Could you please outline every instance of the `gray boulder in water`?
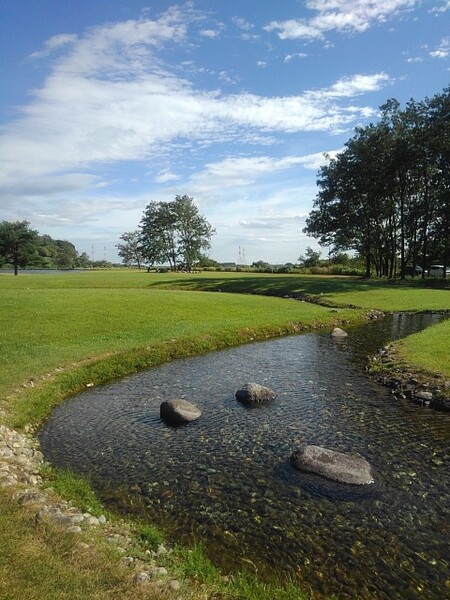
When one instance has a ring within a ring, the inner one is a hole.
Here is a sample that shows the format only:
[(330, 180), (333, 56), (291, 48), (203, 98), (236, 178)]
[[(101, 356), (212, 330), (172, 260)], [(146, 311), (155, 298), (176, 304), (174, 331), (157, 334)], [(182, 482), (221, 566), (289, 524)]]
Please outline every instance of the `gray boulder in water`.
[(170, 425), (181, 425), (198, 419), (202, 413), (198, 407), (190, 402), (183, 399), (173, 399), (161, 403), (160, 408), (160, 418)]
[(307, 445), (302, 449), (295, 451), (290, 458), (290, 464), (297, 470), (315, 473), (332, 480), (342, 483), (360, 485), (370, 484), (374, 483), (371, 467), (367, 460), (356, 455), (346, 454), (318, 446), (312, 445)]
[(247, 383), (238, 390), (236, 392), (235, 396), (237, 400), (245, 404), (254, 405), (259, 404), (266, 401), (275, 399), (277, 395), (273, 390), (269, 388), (256, 383)]
[(336, 327), (332, 330), (331, 335), (331, 337), (337, 338), (341, 338), (349, 336), (348, 335), (348, 333), (342, 329), (338, 327)]

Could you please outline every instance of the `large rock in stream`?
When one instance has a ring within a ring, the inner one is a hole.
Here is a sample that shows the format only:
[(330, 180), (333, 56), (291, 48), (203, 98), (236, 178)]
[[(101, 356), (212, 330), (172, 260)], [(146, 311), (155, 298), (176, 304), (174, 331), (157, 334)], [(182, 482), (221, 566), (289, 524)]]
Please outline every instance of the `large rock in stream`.
[(251, 406), (260, 404), (267, 401), (275, 399), (277, 396), (276, 392), (269, 388), (253, 382), (243, 385), (240, 389), (236, 391), (235, 396), (238, 401)]
[(343, 328), (335, 327), (330, 334), (332, 338), (344, 338), (348, 336), (348, 334), (345, 330), (341, 329)]
[(160, 408), (160, 418), (170, 425), (181, 425), (198, 419), (202, 414), (200, 410), (197, 406), (186, 400), (182, 399), (172, 399), (161, 403)]
[(365, 485), (374, 483), (374, 479), (371, 471), (371, 467), (367, 460), (362, 457), (350, 454), (346, 454), (318, 446), (312, 445), (308, 445), (303, 448), (298, 450), (293, 453), (290, 459), (290, 463), (295, 469), (317, 474), (337, 482), (356, 485)]

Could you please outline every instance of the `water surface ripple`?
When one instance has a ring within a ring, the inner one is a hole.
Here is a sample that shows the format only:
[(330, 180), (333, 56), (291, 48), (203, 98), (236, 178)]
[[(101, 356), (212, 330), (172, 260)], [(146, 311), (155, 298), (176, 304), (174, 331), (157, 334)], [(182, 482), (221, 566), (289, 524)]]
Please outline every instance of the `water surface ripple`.
[[(399, 315), (351, 331), (347, 339), (335, 342), (326, 334), (297, 335), (249, 345), (168, 364), (80, 394), (56, 409), (39, 436), (47, 460), (89, 476), (102, 498), (122, 510), (145, 515), (162, 525), (178, 540), (202, 540), (213, 559), (225, 569), (256, 568), (263, 579), (299, 576), (304, 584), (323, 594), (336, 594), (342, 599), (414, 599), (441, 600), (449, 594), (450, 578), (449, 536), (450, 415), (398, 401), (364, 374), (363, 359), (387, 341), (421, 328), (437, 319), (431, 315)], [(353, 486), (341, 487), (316, 477), (303, 475), (291, 469), (287, 460), (294, 449), (305, 443), (322, 445), (343, 452), (359, 453), (371, 461), (377, 475), (377, 487), (362, 492)], [(179, 428), (170, 428), (159, 419), (159, 403), (169, 398), (184, 398), (196, 403), (204, 411), (201, 420)], [(233, 398), (239, 386), (252, 380), (278, 391), (278, 399), (264, 406), (249, 410)]]

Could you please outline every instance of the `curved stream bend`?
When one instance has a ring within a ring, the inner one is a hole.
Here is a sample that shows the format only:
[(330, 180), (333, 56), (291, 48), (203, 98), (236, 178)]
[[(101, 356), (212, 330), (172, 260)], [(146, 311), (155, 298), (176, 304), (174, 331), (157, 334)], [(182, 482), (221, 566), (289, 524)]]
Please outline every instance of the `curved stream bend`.
[[(262, 578), (299, 575), (303, 583), (325, 594), (338, 594), (341, 599), (443, 598), (448, 593), (450, 566), (449, 562), (450, 416), (393, 399), (389, 391), (367, 378), (361, 366), (368, 355), (393, 339), (404, 336), (433, 322), (433, 315), (399, 315), (351, 331), (348, 337), (337, 342), (324, 333), (292, 336), (166, 364), (112, 384), (84, 392), (57, 408), (39, 435), (44, 455), (55, 465), (67, 467), (89, 476), (104, 501), (144, 514), (167, 529), (178, 540), (202, 539), (213, 559), (225, 569), (245, 569), (252, 561)], [(306, 443), (364, 456), (375, 469), (377, 485), (360, 493), (359, 486), (340, 486), (313, 475), (304, 475), (289, 467), (289, 458), (294, 449)], [(203, 413), (199, 420), (179, 428), (170, 428), (158, 417), (161, 401), (182, 397), (197, 404)], [(278, 399), (251, 410), (236, 401), (234, 394), (240, 385), (252, 380), (276, 390)]]

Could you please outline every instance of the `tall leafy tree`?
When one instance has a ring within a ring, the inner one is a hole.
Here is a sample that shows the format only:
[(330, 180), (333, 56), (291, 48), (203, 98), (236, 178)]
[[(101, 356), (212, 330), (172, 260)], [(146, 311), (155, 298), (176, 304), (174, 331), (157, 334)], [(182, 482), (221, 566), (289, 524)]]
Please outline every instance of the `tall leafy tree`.
[(86, 252), (84, 252), (78, 256), (76, 262), (76, 267), (79, 268), (87, 268), (91, 266), (92, 265), (92, 261), (91, 260)]
[(185, 195), (177, 195), (173, 202), (150, 202), (145, 209), (141, 222), (141, 239), (143, 257), (151, 264), (167, 262), (172, 270), (177, 270), (181, 264), (188, 270), (202, 257), (202, 252), (210, 247), (210, 240), (214, 230), (207, 221), (200, 213), (192, 198)]
[(18, 274), (19, 267), (25, 267), (38, 257), (39, 236), (37, 231), (30, 228), (29, 222), (25, 220), (13, 222), (3, 221), (0, 224), (0, 259), (3, 264), (8, 263), (13, 265), (14, 269), (14, 275)]
[(65, 240), (55, 240), (55, 244), (57, 249), (55, 260), (55, 265), (60, 269), (72, 269), (76, 266), (78, 255), (78, 253), (75, 247), (72, 243)]
[[(430, 226), (430, 256), (440, 256), (444, 267), (450, 266), (450, 86), (444, 89), (443, 93), (435, 96), (427, 102), (428, 110), (428, 125), (432, 159), (435, 167), (432, 174), (431, 188), (434, 194), (436, 206), (434, 218)], [(447, 273), (444, 269), (444, 278)]]
[(190, 271), (195, 262), (201, 259), (202, 253), (210, 248), (210, 240), (214, 232), (213, 228), (200, 213), (192, 198), (185, 195), (181, 196), (178, 194), (172, 204), (172, 208), (175, 216), (178, 239), (177, 251), (182, 258), (187, 270)]
[(124, 243), (117, 244), (118, 254), (122, 259), (123, 263), (127, 265), (137, 264), (140, 270), (144, 257), (143, 254), (143, 248), (141, 240), (141, 236), (139, 230), (136, 230), (131, 232), (125, 232), (120, 238)]
[(446, 88), (443, 93), (419, 103), (411, 100), (403, 111), (395, 99), (388, 100), (381, 108), (381, 118), (379, 124), (357, 129), (354, 137), (347, 142), (344, 150), (319, 171), (318, 185), (319, 189), (313, 208), (306, 222), (305, 232), (319, 239), (319, 243), (333, 246), (335, 251), (352, 249), (365, 259), (367, 278), (374, 267), (378, 275), (395, 276), (399, 258), (400, 276), (404, 278), (407, 263), (417, 264), (419, 258), (426, 267), (436, 260), (449, 265), (450, 184), (450, 88)]
[(176, 241), (176, 220), (172, 209), (169, 203), (159, 203), (152, 201), (146, 207), (144, 211), (140, 226), (143, 257), (151, 265), (158, 263), (168, 262), (172, 270), (176, 269), (177, 262)]

